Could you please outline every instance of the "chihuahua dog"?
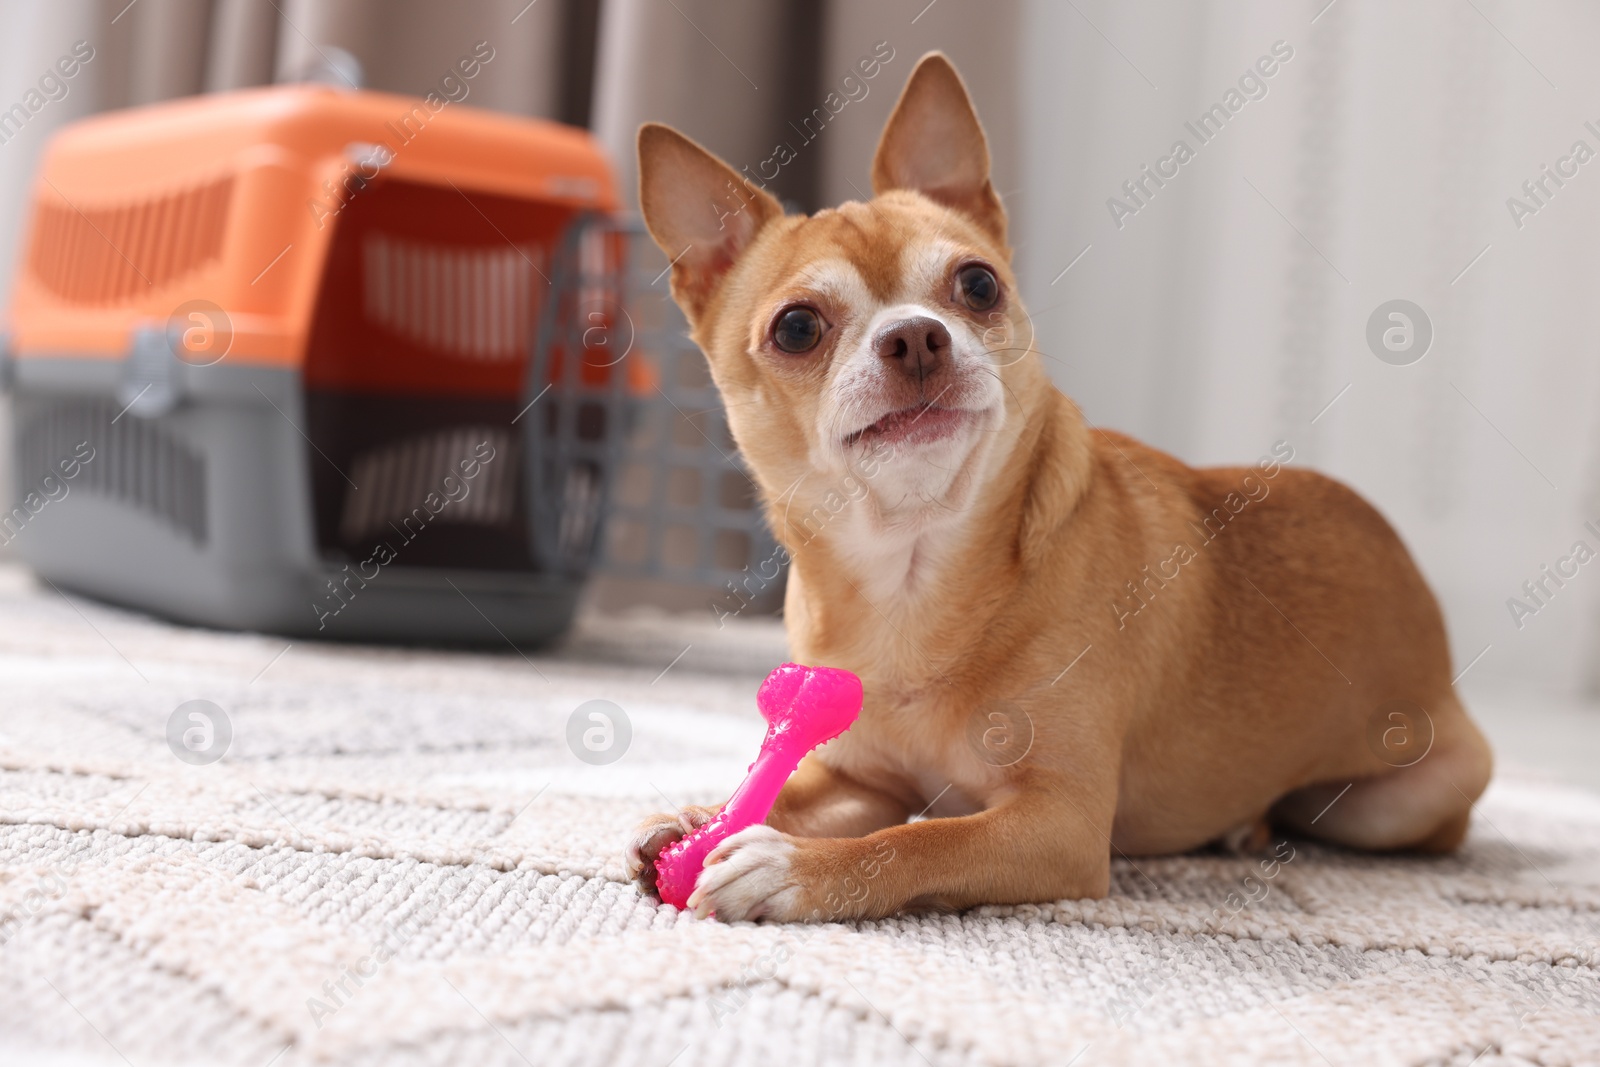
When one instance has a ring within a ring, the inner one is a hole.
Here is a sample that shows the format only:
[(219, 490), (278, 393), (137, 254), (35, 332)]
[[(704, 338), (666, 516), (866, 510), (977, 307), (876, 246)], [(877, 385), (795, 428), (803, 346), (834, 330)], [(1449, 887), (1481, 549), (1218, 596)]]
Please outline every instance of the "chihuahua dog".
[[(958, 73), (938, 52), (917, 65), (882, 134), (872, 167), (873, 200), (787, 217), (776, 200), (680, 133), (652, 123), (639, 131), (642, 216), (672, 265), (671, 289), (706, 357), (773, 530), (791, 557), (784, 613), (793, 658), (855, 671), (866, 695), (857, 725), (803, 761), (765, 823), (731, 836), (708, 856), (690, 906), (728, 921), (880, 918), (900, 911), (1105, 896), (1113, 857), (1180, 852), (1211, 843), (1260, 848), (1274, 828), (1365, 850), (1450, 851), (1460, 843), (1492, 769), (1489, 748), (1455, 696), (1444, 624), (1434, 597), (1392, 527), (1354, 492), (1329, 478), (1287, 467), (1293, 447), (1283, 442), (1252, 468), (1196, 469), (1128, 437), (1092, 427), (1044, 372), (1010, 266), (1006, 215), (990, 180), (986, 137)], [(716, 814), (712, 808), (653, 816), (634, 831), (625, 854), (630, 875), (651, 890), (659, 850)]]

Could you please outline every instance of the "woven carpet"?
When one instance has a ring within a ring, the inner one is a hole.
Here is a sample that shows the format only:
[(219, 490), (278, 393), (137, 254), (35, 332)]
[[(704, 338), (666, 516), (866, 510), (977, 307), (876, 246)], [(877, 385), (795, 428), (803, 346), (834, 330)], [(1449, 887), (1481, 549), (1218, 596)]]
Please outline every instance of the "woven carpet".
[[(1458, 857), (1380, 859), (1289, 841), (1275, 863), (1218, 854), (1116, 862), (1110, 899), (810, 927), (698, 922), (643, 898), (621, 875), (619, 845), (635, 819), (671, 804), (720, 800), (743, 772), (763, 731), (752, 705), (756, 682), (784, 654), (774, 623), (590, 617), (556, 653), (442, 653), (305, 643), (172, 627), (42, 588), (13, 568), (0, 574), (0, 1064), (370, 1064), (864, 1064), (1568, 1064), (1600, 1062), (1600, 798), (1507, 773), (1489, 791)], [(566, 739), (573, 710), (593, 698), (614, 701), (632, 725), (625, 755), (606, 766), (580, 761)], [(173, 710), (199, 698), (221, 707), (233, 734), (225, 757), (206, 766), (180, 761), (166, 737)]]

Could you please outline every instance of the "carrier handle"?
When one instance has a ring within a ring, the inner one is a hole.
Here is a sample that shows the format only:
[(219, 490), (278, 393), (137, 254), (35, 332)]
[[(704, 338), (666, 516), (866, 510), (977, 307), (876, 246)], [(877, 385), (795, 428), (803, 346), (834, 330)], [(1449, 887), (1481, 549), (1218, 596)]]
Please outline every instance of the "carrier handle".
[[(603, 255), (600, 273), (584, 274), (583, 240), (590, 234), (626, 234), (626, 230), (608, 215), (582, 211), (569, 223), (552, 264), (550, 290), (539, 315), (523, 384), (521, 425), (531, 552), (541, 570), (575, 576), (585, 575), (596, 559), (610, 505), (614, 475), (621, 461), (627, 429), (627, 369), (618, 364), (609, 367), (604, 387), (593, 387), (583, 381), (586, 322), (580, 319), (578, 305), (586, 287), (599, 287), (622, 308), (626, 265)], [(584, 439), (582, 417), (599, 418), (600, 439)], [(558, 352), (561, 360), (559, 381), (551, 374)]]
[(118, 402), (126, 412), (142, 419), (160, 418), (174, 410), (183, 398), (184, 390), (180, 361), (170, 342), (167, 325), (163, 323), (144, 323), (135, 327), (131, 334), (128, 353), (122, 362), (117, 391)]

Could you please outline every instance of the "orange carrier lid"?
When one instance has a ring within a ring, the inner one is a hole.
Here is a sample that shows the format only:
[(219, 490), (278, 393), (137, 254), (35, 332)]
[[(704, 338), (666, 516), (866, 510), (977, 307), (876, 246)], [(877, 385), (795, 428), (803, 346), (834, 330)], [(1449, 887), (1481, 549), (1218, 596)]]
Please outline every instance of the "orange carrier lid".
[(372, 175), (585, 211), (612, 213), (618, 208), (613, 174), (593, 138), (578, 128), (398, 95), (298, 84), (204, 96), (93, 117), (62, 128), (48, 144), (34, 191), (34, 211), (16, 280), (10, 319), (13, 352), (22, 359), (58, 356), (121, 358), (134, 328), (164, 321), (191, 300), (214, 303), (227, 313), (234, 333), (228, 361), (292, 368), (301, 364), (332, 237), (352, 190)]

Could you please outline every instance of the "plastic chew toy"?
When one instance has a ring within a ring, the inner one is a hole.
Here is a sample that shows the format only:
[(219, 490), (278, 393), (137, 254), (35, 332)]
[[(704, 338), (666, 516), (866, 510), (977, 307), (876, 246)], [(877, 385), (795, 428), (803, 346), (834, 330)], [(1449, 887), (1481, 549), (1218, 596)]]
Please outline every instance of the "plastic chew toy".
[(807, 667), (790, 663), (778, 667), (764, 680), (757, 694), (758, 707), (769, 726), (761, 747), (744, 780), (717, 816), (661, 851), (656, 861), (656, 888), (661, 900), (683, 910), (693, 890), (708, 854), (723, 840), (739, 831), (764, 821), (785, 782), (811, 750), (843, 733), (856, 721), (863, 703), (863, 690), (859, 678), (849, 671), (823, 667)]

